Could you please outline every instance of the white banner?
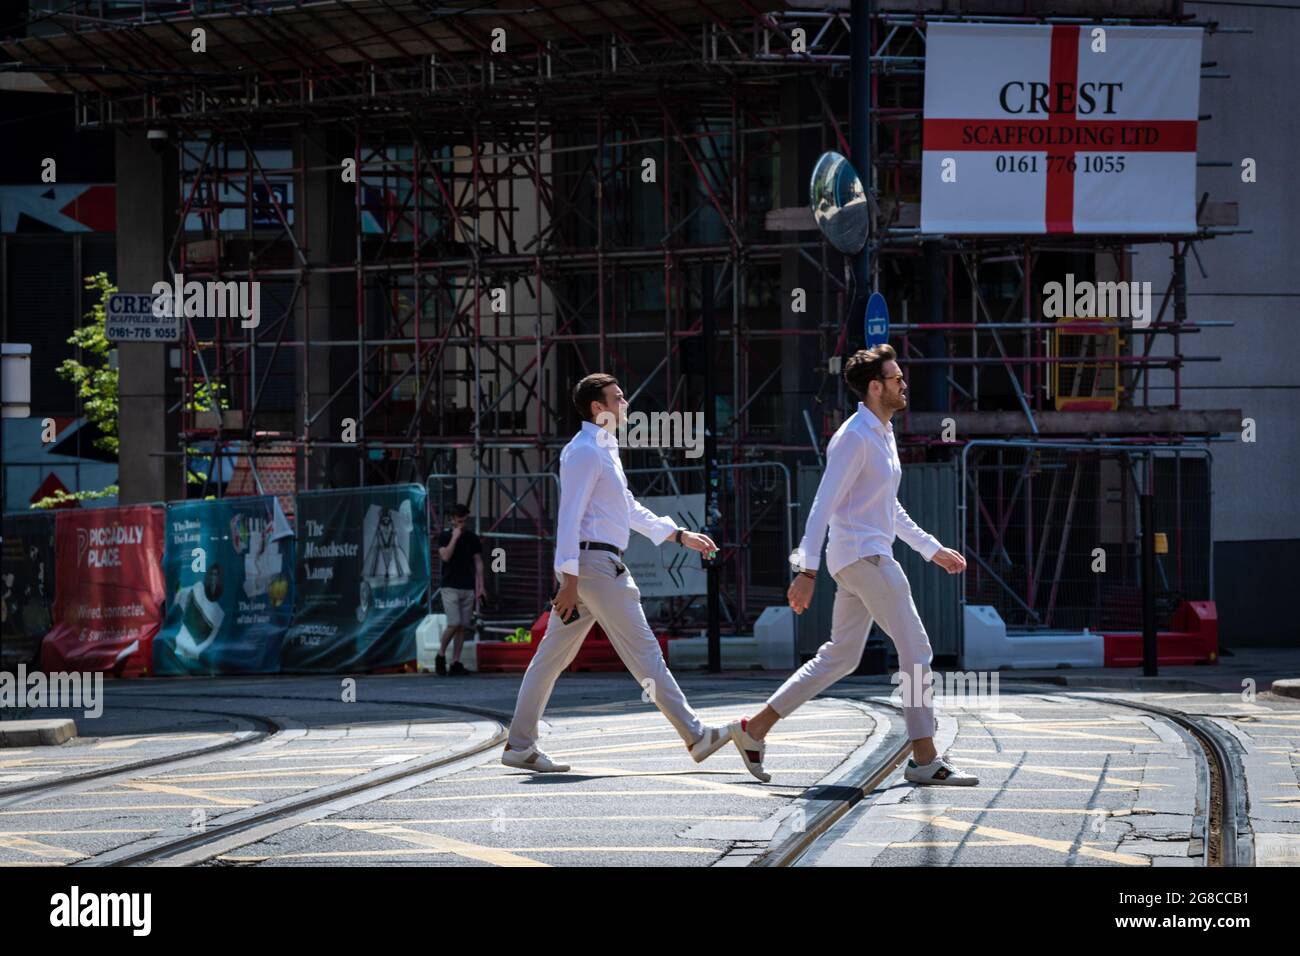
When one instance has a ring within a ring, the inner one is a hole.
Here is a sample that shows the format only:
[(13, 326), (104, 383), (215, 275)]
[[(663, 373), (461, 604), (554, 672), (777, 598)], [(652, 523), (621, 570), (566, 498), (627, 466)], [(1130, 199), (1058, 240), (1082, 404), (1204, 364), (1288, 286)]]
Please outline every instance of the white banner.
[(1202, 37), (1201, 28), (1052, 25), (934, 24), (927, 30), (922, 165), (922, 232), (957, 234), (1040, 233), (1186, 233), (1195, 231), (1197, 125)]
[(155, 314), (154, 307), (156, 296), (152, 293), (143, 294), (118, 292), (110, 295), (106, 308), (105, 337), (111, 342), (178, 342), (181, 338), (181, 319), (169, 308), (164, 308), (162, 315)]
[[(657, 546), (640, 534), (633, 532), (622, 560), (631, 573), (643, 598), (703, 595), (707, 592), (707, 576), (701, 565), (699, 552), (684, 548), (671, 541)], [(679, 496), (638, 496), (637, 500), (657, 515), (674, 518), (680, 528), (697, 531), (701, 528), (704, 511), (704, 494), (692, 494)]]

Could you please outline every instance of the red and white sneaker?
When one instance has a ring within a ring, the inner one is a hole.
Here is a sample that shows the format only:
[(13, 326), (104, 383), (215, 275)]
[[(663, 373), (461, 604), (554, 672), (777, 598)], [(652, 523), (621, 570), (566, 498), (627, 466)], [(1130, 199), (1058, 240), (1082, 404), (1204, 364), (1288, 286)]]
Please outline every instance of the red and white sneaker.
[(706, 759), (727, 743), (730, 739), (730, 730), (728, 726), (715, 726), (705, 725), (703, 737), (688, 747), (688, 751), (697, 764)]
[(748, 717), (727, 725), (731, 738), (739, 751), (746, 768), (755, 778), (765, 783), (771, 781), (771, 776), (762, 766), (766, 748), (765, 741), (754, 740), (747, 732)]
[(957, 768), (943, 756), (939, 756), (927, 765), (918, 765), (912, 758), (908, 759), (904, 776), (910, 782), (926, 785), (942, 785), (973, 786), (979, 783), (978, 777)]
[(505, 766), (540, 773), (561, 773), (570, 771), (570, 765), (555, 761), (540, 750), (535, 745), (521, 751), (506, 748), (503, 752), (501, 761)]

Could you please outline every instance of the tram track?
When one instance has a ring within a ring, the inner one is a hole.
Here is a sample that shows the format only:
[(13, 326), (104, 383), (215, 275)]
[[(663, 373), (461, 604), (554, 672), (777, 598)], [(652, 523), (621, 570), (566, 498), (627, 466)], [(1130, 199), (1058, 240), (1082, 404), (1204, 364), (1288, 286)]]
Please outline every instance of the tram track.
[[(434, 755), (360, 773), (353, 778), (232, 812), (200, 827), (177, 827), (70, 864), (82, 867), (166, 865), (198, 865), (207, 861), (235, 841), (249, 842), (297, 824), (304, 816), (319, 817), (421, 783), (420, 778), (439, 773), (504, 744), (510, 715), (486, 708), (430, 701), (370, 700), (366, 704), (473, 716), (487, 723), (469, 746), (440, 751)], [(244, 738), (43, 783), (34, 783), (0, 792), (0, 807), (29, 806), (51, 798), (81, 792), (99, 785), (139, 779), (143, 770), (150, 776), (161, 772), (191, 769), (221, 757), (265, 743), (284, 730), (283, 725), (265, 714), (189, 707), (182, 712), (209, 714), (247, 721), (260, 728)], [(214, 698), (229, 702), (244, 695), (224, 693), (200, 694), (189, 692), (140, 695), (148, 700)], [(309, 695), (276, 695), (271, 699), (321, 703), (322, 697)], [(181, 712), (175, 708), (131, 703), (138, 710)]]
[[(1238, 743), (1212, 720), (1153, 704), (1088, 694), (1086, 700), (1150, 714), (1171, 724), (1184, 739), (1190, 751), (1197, 756), (1198, 777), (1196, 810), (1188, 837), (1203, 867), (1254, 866), (1253, 849), (1246, 796), (1239, 782), (1245, 779)], [(910, 741), (889, 742), (836, 783), (842, 794), (806, 820), (804, 831), (786, 834), (749, 865), (773, 867), (793, 866), (831, 828), (897, 770), (910, 751)], [(879, 700), (871, 701), (876, 706), (893, 706)]]
[[(203, 865), (230, 851), (316, 819), (369, 803), (475, 765), (475, 759), (504, 742), (510, 714), (482, 707), (411, 700), (368, 700), (366, 705), (474, 716), (479, 719), (470, 741), (398, 764), (365, 771), (350, 779), (232, 811), (199, 828), (178, 826), (70, 864), (76, 866)], [(1209, 718), (1147, 703), (1089, 693), (1083, 698), (1098, 704), (1145, 713), (1170, 725), (1184, 740), (1197, 765), (1195, 810), (1188, 836), (1191, 854), (1205, 867), (1253, 866), (1253, 846), (1242, 779), (1241, 748), (1233, 736)], [(896, 703), (877, 697), (851, 701), (866, 711), (888, 711), (888, 725), (865, 758), (838, 776), (809, 788), (794, 803), (798, 825), (781, 824), (766, 848), (749, 862), (749, 866), (778, 867), (796, 865), (840, 820), (873, 795), (903, 763), (911, 751)], [(245, 696), (264, 702), (269, 698), (240, 693), (147, 693), (135, 707), (142, 710), (181, 712), (162, 704), (174, 699), (192, 703), (204, 697), (215, 702), (203, 709), (185, 708), (186, 713), (216, 715), (250, 722), (257, 728), (242, 739), (52, 781), (0, 791), (0, 806), (29, 805), (55, 795), (83, 791), (95, 785), (199, 765), (267, 741), (285, 728), (272, 717), (239, 711), (238, 699)], [(322, 703), (329, 698), (310, 694), (276, 694), (271, 700)]]
[(1254, 866), (1253, 841), (1249, 822), (1247, 797), (1240, 784), (1245, 778), (1240, 758), (1240, 748), (1235, 739), (1210, 719), (1157, 705), (1116, 698), (1089, 695), (1087, 699), (1150, 714), (1169, 721), (1187, 737), (1200, 757), (1198, 763), (1197, 816), (1193, 826), (1193, 840), (1197, 829), (1201, 831), (1202, 846), (1201, 859), (1205, 867)]
[(147, 770), (153, 772), (186, 768), (215, 756), (258, 745), (270, 739), (284, 728), (278, 723), (261, 715), (213, 710), (179, 709), (141, 705), (136, 709), (173, 713), (208, 714), (247, 722), (262, 729), (238, 732), (239, 738), (207, 746), (192, 748), (176, 753), (160, 755), (105, 768), (66, 775), (54, 780), (41, 780), (0, 788), (0, 809), (10, 808), (84, 789), (87, 784), (110, 783), (134, 777)]
[[(760, 867), (792, 867), (802, 855), (840, 820), (899, 768), (911, 753), (912, 745), (897, 721), (891, 721), (891, 728), (879, 746), (864, 760), (837, 779), (832, 788), (814, 787), (802, 798), (805, 804), (815, 801), (823, 805), (815, 813), (803, 815), (800, 826), (778, 834), (766, 851), (748, 865)], [(871, 700), (870, 706), (885, 708), (901, 715), (901, 706), (879, 700)]]

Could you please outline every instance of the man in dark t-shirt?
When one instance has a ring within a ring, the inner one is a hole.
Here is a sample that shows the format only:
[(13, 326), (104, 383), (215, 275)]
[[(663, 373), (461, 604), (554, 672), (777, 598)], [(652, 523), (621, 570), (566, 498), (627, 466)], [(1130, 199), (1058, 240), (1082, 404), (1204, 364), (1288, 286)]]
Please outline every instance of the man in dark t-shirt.
[[(461, 503), (452, 508), (452, 528), (441, 532), (437, 541), (439, 558), (442, 562), (441, 591), (448, 626), (443, 632), (440, 650), (435, 661), (435, 672), (439, 675), (447, 674), (460, 675), (468, 673), (460, 661), (464, 637), (470, 626), (475, 604), (484, 596), (482, 549), (479, 537), (467, 527), (468, 508)], [(448, 645), (454, 640), (452, 664), (448, 672), (445, 656)]]

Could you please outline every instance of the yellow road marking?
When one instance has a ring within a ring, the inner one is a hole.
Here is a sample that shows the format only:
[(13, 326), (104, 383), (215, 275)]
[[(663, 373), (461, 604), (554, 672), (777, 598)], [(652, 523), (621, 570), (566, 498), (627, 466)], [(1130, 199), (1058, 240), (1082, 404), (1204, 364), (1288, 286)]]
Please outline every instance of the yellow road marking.
[[(409, 803), (478, 800), (547, 799), (573, 796), (624, 798), (640, 798), (648, 796), (668, 796), (699, 797), (698, 791), (686, 789), (671, 790), (649, 789), (639, 789), (623, 791), (585, 790), (567, 789), (555, 792), (534, 792), (523, 789), (509, 792), (430, 797), (400, 798), (390, 798), (384, 803)], [(759, 798), (773, 797), (792, 798), (799, 793), (774, 793), (768, 787), (763, 790), (733, 787), (743, 795)]]
[(951, 805), (947, 807), (948, 812), (1009, 813), (1072, 814), (1094, 815), (1112, 817), (1128, 816), (1138, 811), (1123, 809), (1087, 808), (1073, 808), (1069, 807), (1051, 808), (1034, 808), (979, 806), (964, 807)]
[(0, 837), (0, 847), (16, 850), (47, 859), (79, 859), (84, 858), (86, 854), (67, 849), (46, 844), (16, 836)]
[[(660, 773), (654, 772), (628, 771), (618, 768), (587, 768), (587, 772), (605, 776), (628, 777), (651, 777), (670, 776), (681, 782), (713, 792), (745, 796), (760, 796), (764, 798), (789, 798), (787, 794), (775, 792), (771, 789), (758, 790), (755, 786), (743, 786), (698, 778), (690, 775), (699, 771), (668, 771)], [(728, 771), (739, 775), (740, 771)]]
[(82, 764), (104, 764), (113, 762), (114, 758), (110, 757), (96, 757), (88, 755), (81, 756), (67, 756), (52, 760), (46, 756), (19, 757), (12, 760), (0, 760), (0, 767), (47, 766), (53, 766), (64, 768)]
[(585, 847), (553, 846), (549, 847), (532, 847), (510, 848), (510, 852), (523, 853), (579, 853), (612, 852), (705, 854), (718, 855), (721, 851), (717, 849), (704, 847), (666, 847), (656, 846), (652, 847), (636, 846), (589, 846)]
[(94, 745), (93, 750), (111, 750), (124, 749), (145, 742), (159, 743), (166, 742), (176, 742), (188, 740), (206, 740), (223, 739), (228, 735), (213, 733), (199, 733), (201, 734), (178, 735), (167, 735), (121, 738), (110, 738), (104, 739)]
[[(301, 752), (270, 755), (247, 756), (235, 758), (239, 762), (274, 761), (311, 759), (322, 760), (338, 760), (343, 756), (348, 756), (350, 752), (330, 751), (317, 753), (305, 753)], [(394, 756), (406, 759), (434, 752), (428, 748), (407, 747), (393, 750), (374, 760), (362, 761), (352, 764), (340, 761), (341, 766), (364, 766), (368, 763), (391, 760)], [(372, 754), (380, 748), (367, 748), (356, 753)]]
[(122, 834), (155, 833), (161, 828), (117, 828), (115, 829), (36, 830), (20, 831), (0, 831), (0, 838), (8, 836), (35, 836), (66, 835), (73, 836), (83, 834)]
[[(673, 741), (617, 744), (568, 750), (557, 750), (552, 755), (556, 757), (568, 757), (607, 753), (626, 753), (634, 751), (674, 749), (679, 748), (685, 753), (687, 745), (679, 737)], [(832, 750), (836, 748), (835, 744), (806, 741), (805, 736), (835, 736), (856, 741), (865, 740), (866, 734), (840, 731), (813, 731), (806, 734), (789, 735), (785, 734), (772, 734), (768, 736), (767, 741), (779, 743), (783, 741), (797, 742), (813, 747), (824, 747)]]
[[(1058, 852), (1067, 855), (1076, 848), (1073, 841), (1048, 839), (1014, 831), (956, 820), (942, 815), (931, 816), (923, 812), (911, 814), (890, 814), (896, 818), (911, 820), (928, 825), (1002, 840), (1010, 844), (1035, 847)], [(1077, 852), (1081, 855), (1127, 865), (1149, 865), (1149, 859), (1133, 855), (1103, 850), (1087, 845), (1077, 846)]]
[[(646, 740), (681, 742), (681, 738), (670, 729), (665, 729), (662, 733), (634, 728), (625, 730), (603, 731), (596, 729), (561, 730), (547, 737), (548, 742), (574, 737), (583, 738), (602, 738), (632, 736), (647, 734)], [(858, 726), (838, 729), (834, 728), (825, 728), (825, 733), (838, 734), (856, 734), (861, 737), (867, 733), (867, 728), (862, 727), (864, 720), (871, 721), (868, 715), (858, 714), (856, 718), (833, 718), (833, 720), (845, 720), (854, 719)], [(785, 733), (816, 733), (816, 731), (788, 731)], [(782, 719), (781, 723), (796, 719), (796, 717)], [(823, 718), (818, 722), (825, 723), (827, 719)], [(777, 737), (773, 733), (772, 740)]]
[[(554, 713), (560, 717), (566, 717), (570, 714), (584, 715), (588, 713), (591, 717), (574, 717), (573, 719), (597, 719), (600, 715), (628, 709), (632, 707), (648, 708), (642, 712), (632, 715), (627, 715), (622, 719), (653, 717), (659, 717), (659, 711), (652, 705), (644, 702), (638, 697), (599, 704), (556, 707)], [(703, 707), (695, 706), (696, 712), (718, 710), (723, 708), (723, 702), (737, 700), (751, 704), (761, 706), (765, 698), (762, 694), (746, 692), (724, 692), (722, 693), (696, 694), (691, 697), (692, 704), (696, 705), (704, 701), (716, 701), (720, 703), (713, 707)], [(838, 707), (834, 710), (847, 711), (851, 708)]]
[(1032, 728), (1017, 723), (1013, 729), (1020, 731), (1029, 730), (1029, 734), (1005, 734), (997, 733), (995, 728), (988, 728), (999, 741), (1006, 740), (1069, 740), (1073, 739), (1107, 741), (1137, 745), (1156, 743), (1162, 742), (1153, 734), (1145, 738), (1136, 738), (1081, 732), (1077, 733), (1045, 731), (1041, 733), (1034, 733)]
[[(765, 759), (769, 762), (792, 758), (819, 758), (823, 763), (828, 759), (841, 760), (843, 756), (843, 749), (833, 749), (827, 744), (827, 749), (807, 752), (793, 751), (778, 751), (768, 754)], [(620, 754), (620, 760), (653, 760), (658, 761), (681, 760), (700, 767), (686, 754), (679, 755), (670, 753), (638, 756), (629, 751)], [(710, 766), (721, 758), (726, 763), (724, 755), (728, 753), (725, 749), (719, 751), (710, 761)], [(806, 744), (806, 746), (822, 746), (815, 744)], [(730, 753), (734, 756), (736, 751), (732, 750)]]
[(410, 843), (441, 853), (449, 853), (499, 866), (545, 867), (545, 863), (523, 857), (512, 851), (482, 846), (446, 837), (415, 830), (385, 822), (347, 821), (337, 821), (336, 826), (346, 829), (361, 831), (384, 836)]
[(1110, 785), (1124, 785), (1139, 788), (1143, 782), (1117, 778), (1110, 775), (1115, 772), (1130, 772), (1136, 770), (1155, 768), (1125, 768), (1105, 769), (1097, 768), (1097, 772), (1089, 772), (1092, 768), (1070, 768), (1023, 765), (1017, 767), (1008, 763), (967, 759), (968, 766), (1011, 769), (1086, 781), (1099, 780), (1102, 775), (1107, 776)]
[(216, 859), (224, 862), (247, 863), (260, 863), (272, 860), (374, 857), (384, 857), (418, 855), (427, 855), (430, 851), (422, 849), (373, 849), (357, 851), (330, 851), (289, 853), (272, 856), (268, 855), (243, 855), (227, 854), (219, 855)]
[[(245, 786), (221, 787), (203, 787), (201, 791), (205, 793), (228, 792), (237, 792), (271, 790), (283, 790), (300, 791), (311, 786), (308, 784), (252, 784)], [(95, 791), (97, 796), (120, 796), (138, 792), (133, 790), (118, 790), (107, 789)], [(180, 792), (187, 794), (199, 791), (186, 789)]]
[[(1036, 755), (1085, 755), (1116, 754), (1116, 750), (1109, 750), (1045, 749), (1036, 747), (1031, 750), (984, 749), (952, 747), (949, 752), (960, 754), (992, 754), (1004, 756), (1015, 753), (1024, 753)], [(1121, 752), (1125, 756), (1138, 756), (1133, 752)]]
[(158, 783), (139, 781), (125, 781), (124, 785), (137, 791), (175, 796), (183, 796), (206, 800), (219, 806), (238, 807), (244, 807), (257, 805), (258, 801), (213, 795), (199, 789), (190, 789)]
[(170, 781), (183, 782), (199, 782), (207, 780), (222, 780), (293, 776), (320, 776), (324, 775), (343, 776), (355, 775), (362, 768), (285, 768), (273, 770), (214, 772), (207, 773), (178, 775), (171, 775), (165, 778)]
[(1145, 721), (1129, 718), (1100, 718), (1072, 718), (1054, 719), (1048, 718), (1014, 722), (1014, 729), (1034, 728), (1106, 727), (1112, 727), (1126, 725), (1146, 727)]
[[(899, 848), (943, 848), (980, 846), (981, 847), (1013, 847), (1019, 845), (1014, 842), (996, 839), (986, 840), (959, 840), (945, 841), (941, 840), (921, 841), (905, 841), (847, 842), (838, 845), (865, 848), (876, 847)], [(1083, 841), (1083, 845), (1102, 845), (1092, 841)]]
[[(282, 854), (271, 856), (239, 856), (228, 854), (217, 857), (221, 861), (243, 863), (258, 863), (274, 860), (405, 856), (428, 854), (428, 849), (395, 849), (377, 850), (302, 852)], [(579, 853), (612, 852), (711, 854), (716, 856), (720, 851), (716, 849), (691, 847), (526, 847), (503, 849), (495, 852), (503, 854), (575, 852)], [(512, 864), (550, 867), (547, 863), (529, 860), (526, 864)], [(450, 853), (456, 851), (446, 850), (434, 850), (435, 853)]]
[[(705, 769), (693, 765), (687, 768), (656, 770), (619, 767), (585, 766), (580, 770), (570, 771), (569, 776), (661, 778), (674, 778), (688, 781), (692, 777), (703, 777), (747, 775), (746, 771), (738, 768), (728, 769)], [(504, 774), (502, 779), (526, 779), (517, 772), (513, 774)]]
[[(963, 787), (964, 791), (1018, 792), (1049, 793), (1091, 793), (1096, 791), (1096, 787), (1064, 788), (1026, 787), (1005, 787), (976, 785)], [(1102, 792), (1127, 793), (1134, 789), (1168, 789), (1171, 785), (1166, 784), (1144, 783), (1139, 785), (1130, 784), (1119, 786), (1110, 784), (1103, 786)]]
[(0, 860), (0, 868), (38, 867), (47, 867), (51, 865), (48, 861), (8, 861)]
[(206, 808), (206, 805), (194, 804), (182, 805), (143, 805), (107, 807), (61, 808), (47, 808), (27, 810), (10, 810), (0, 811), (0, 816), (44, 814), (72, 813), (109, 812), (113, 813), (138, 812), (161, 810), (190, 810), (198, 808)]
[[(749, 822), (759, 822), (762, 818), (756, 816), (700, 814), (666, 814), (662, 815), (622, 815), (505, 817), (453, 818), (438, 818), (383, 821), (406, 826), (455, 824), (555, 822), (574, 821), (643, 821), (672, 820), (678, 821), (697, 820), (715, 820)], [(337, 826), (339, 821), (320, 820), (306, 822), (304, 826)]]

